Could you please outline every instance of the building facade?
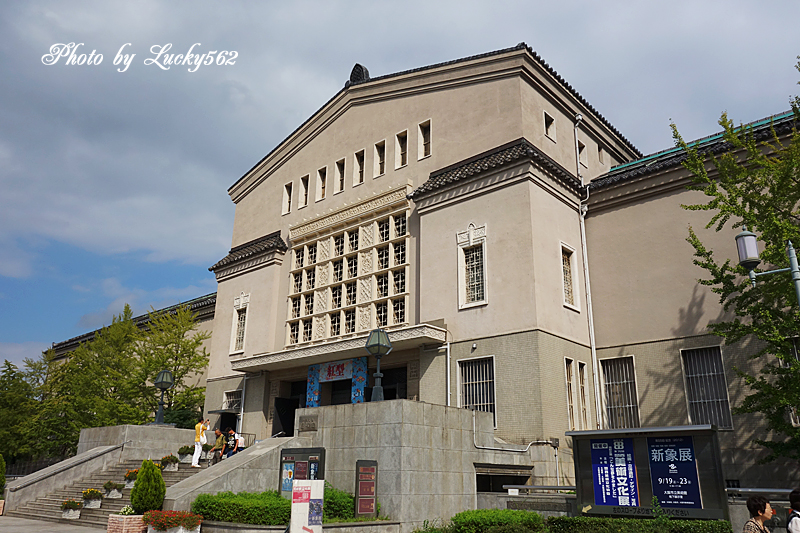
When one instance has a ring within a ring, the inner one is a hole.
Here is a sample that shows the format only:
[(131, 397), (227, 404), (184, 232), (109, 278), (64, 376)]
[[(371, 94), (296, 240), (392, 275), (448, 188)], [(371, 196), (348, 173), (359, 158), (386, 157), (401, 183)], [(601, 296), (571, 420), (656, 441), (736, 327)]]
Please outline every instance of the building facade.
[[(679, 207), (698, 200), (698, 193), (688, 192), (680, 153), (672, 150), (645, 157), (531, 49), (523, 44), (509, 49), (376, 78), (357, 64), (344, 88), (227, 190), (236, 206), (231, 252), (210, 268), (218, 280), (205, 411), (217, 416), (216, 425), (236, 427), (260, 440), (278, 434), (294, 435), (296, 409), (369, 401), (377, 363), (363, 348), (370, 329), (386, 328), (394, 350), (380, 361), (385, 396), (492, 412), (495, 438), (506, 443), (559, 440), (558, 455), (567, 467), (571, 462), (569, 430), (714, 423), (719, 427), (730, 485), (761, 486), (797, 476), (796, 465), (756, 466), (760, 451), (751, 441), (764, 427), (753, 417), (731, 414), (731, 406), (747, 392), (732, 367), (748, 368), (752, 346), (725, 346), (705, 331), (708, 323), (725, 317), (712, 293), (695, 282), (700, 273), (692, 264), (686, 229), (691, 224), (714, 250), (733, 250), (733, 233), (703, 233), (704, 216)], [(557, 482), (571, 482), (570, 468), (561, 468)], [(534, 482), (554, 484), (543, 476)]]

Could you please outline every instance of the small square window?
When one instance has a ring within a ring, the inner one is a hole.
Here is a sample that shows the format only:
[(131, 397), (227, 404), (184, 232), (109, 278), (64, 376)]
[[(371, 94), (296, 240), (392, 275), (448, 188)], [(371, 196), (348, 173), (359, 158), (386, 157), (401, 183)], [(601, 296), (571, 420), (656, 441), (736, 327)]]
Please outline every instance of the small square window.
[(546, 112), (544, 112), (544, 132), (547, 137), (554, 141), (556, 140), (556, 127), (554, 118)]
[(400, 168), (408, 164), (408, 138), (407, 131), (404, 131), (396, 135), (395, 158), (395, 168)]
[(385, 161), (386, 151), (385, 140), (375, 144), (374, 171), (374, 176), (377, 177), (385, 174)]
[(419, 159), (430, 156), (431, 154), (431, 124), (429, 120), (420, 124), (419, 125), (419, 142), (418, 155)]

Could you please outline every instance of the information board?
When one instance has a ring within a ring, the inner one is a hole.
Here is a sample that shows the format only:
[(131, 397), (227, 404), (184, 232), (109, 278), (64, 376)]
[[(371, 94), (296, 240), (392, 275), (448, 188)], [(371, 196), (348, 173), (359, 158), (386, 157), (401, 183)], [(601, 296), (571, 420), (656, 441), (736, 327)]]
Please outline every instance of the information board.
[(377, 486), (378, 466), (377, 461), (371, 460), (358, 460), (356, 463), (356, 485), (355, 490), (356, 498), (355, 513), (356, 517), (377, 516), (377, 497), (376, 490)]
[(594, 487), (594, 497), (596, 505), (612, 506), (639, 506), (639, 497), (633, 446), (633, 438), (614, 438), (612, 439), (591, 439), (591, 453)]
[(692, 436), (671, 436), (667, 437), (647, 437), (651, 481), (654, 495), (662, 507), (702, 508), (701, 494)]
[(280, 478), (279, 489), (283, 497), (288, 499), (292, 498), (293, 482), (297, 480), (324, 480), (325, 448), (301, 448), (293, 449), (285, 448), (281, 451), (280, 468), (281, 476)]

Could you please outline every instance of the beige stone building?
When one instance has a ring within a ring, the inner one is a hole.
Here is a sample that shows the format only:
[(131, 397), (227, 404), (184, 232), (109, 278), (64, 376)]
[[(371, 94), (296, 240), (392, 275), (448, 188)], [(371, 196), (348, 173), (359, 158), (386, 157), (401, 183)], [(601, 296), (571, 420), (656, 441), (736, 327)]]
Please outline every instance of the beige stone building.
[[(498, 441), (518, 444), (559, 439), (559, 483), (571, 483), (571, 443), (564, 433), (571, 430), (713, 423), (720, 427), (727, 478), (744, 486), (786, 484), (797, 476), (796, 465), (755, 466), (760, 451), (750, 441), (762, 428), (753, 417), (731, 415), (730, 407), (746, 393), (732, 367), (747, 367), (748, 346), (725, 346), (705, 333), (708, 322), (722, 317), (716, 297), (695, 281), (702, 274), (691, 262), (692, 249), (685, 241), (688, 225), (704, 228), (704, 215), (679, 208), (699, 198), (688, 191), (680, 154), (672, 150), (645, 157), (531, 49), (521, 46), (372, 79), (358, 64), (346, 86), (227, 190), (236, 207), (231, 252), (210, 268), (218, 280), (205, 408), (219, 426), (236, 426), (260, 440), (282, 432), (293, 435), (296, 409), (368, 401), (377, 363), (363, 348), (370, 329), (386, 328), (395, 349), (380, 362), (386, 399), (400, 398), (491, 412)], [(733, 232), (701, 235), (716, 250), (734, 252)], [(553, 464), (533, 468), (537, 484), (556, 482)], [(714, 150), (721, 143), (713, 138), (703, 141)]]

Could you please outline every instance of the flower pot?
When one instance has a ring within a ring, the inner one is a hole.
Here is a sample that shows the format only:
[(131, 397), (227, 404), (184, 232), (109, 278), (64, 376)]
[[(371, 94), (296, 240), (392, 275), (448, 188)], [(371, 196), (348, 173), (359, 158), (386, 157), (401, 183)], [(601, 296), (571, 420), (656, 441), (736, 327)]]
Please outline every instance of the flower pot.
[(134, 487), (135, 481), (136, 480), (125, 480), (125, 489), (131, 489)]
[(83, 507), (87, 509), (99, 509), (101, 506), (102, 500), (100, 499), (92, 499), (88, 500), (84, 499), (83, 502)]
[(75, 520), (80, 518), (80, 509), (65, 509), (67, 510), (62, 510), (62, 518), (65, 519), (71, 520)]
[(193, 454), (178, 454), (178, 456), (180, 463), (185, 463), (190, 464), (192, 461)]
[(166, 465), (165, 466), (163, 470), (163, 471), (168, 472), (177, 472), (178, 470), (178, 463), (170, 463)]
[(147, 530), (147, 526), (142, 521), (143, 515), (123, 515), (113, 514), (108, 517), (107, 531), (114, 531), (118, 533), (145, 533)]
[[(181, 527), (170, 528), (166, 530), (166, 533), (200, 533), (201, 526), (199, 525), (192, 529), (188, 529)], [(154, 529), (151, 526), (147, 526), (147, 533), (164, 533)]]
[(106, 492), (105, 498), (112, 499), (119, 499), (123, 497), (121, 490), (113, 489), (111, 490)]

